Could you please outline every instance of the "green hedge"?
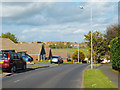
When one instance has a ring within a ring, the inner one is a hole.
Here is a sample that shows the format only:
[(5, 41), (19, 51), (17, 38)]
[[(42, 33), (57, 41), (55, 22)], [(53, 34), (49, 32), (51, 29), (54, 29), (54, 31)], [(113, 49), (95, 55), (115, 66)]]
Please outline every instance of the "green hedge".
[(110, 45), (111, 49), (110, 47), (110, 52), (112, 63), (112, 68), (116, 70), (120, 71), (120, 36), (115, 38), (111, 41)]

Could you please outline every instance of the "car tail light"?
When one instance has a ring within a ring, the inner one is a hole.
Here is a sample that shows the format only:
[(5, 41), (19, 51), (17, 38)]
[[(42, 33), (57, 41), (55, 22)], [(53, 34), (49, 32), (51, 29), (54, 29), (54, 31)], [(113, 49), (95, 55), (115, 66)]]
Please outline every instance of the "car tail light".
[(8, 59), (10, 59), (10, 53), (8, 53)]
[(7, 67), (9, 67), (9, 64), (7, 64)]
[(4, 60), (4, 63), (9, 63), (9, 60)]
[(60, 58), (56, 59), (59, 60), (59, 59)]

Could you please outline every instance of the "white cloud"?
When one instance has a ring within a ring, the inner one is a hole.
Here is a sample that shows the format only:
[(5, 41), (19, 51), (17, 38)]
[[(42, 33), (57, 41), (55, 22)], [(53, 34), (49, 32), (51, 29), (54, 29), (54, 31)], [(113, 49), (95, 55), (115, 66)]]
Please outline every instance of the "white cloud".
[(32, 33), (38, 31), (38, 28), (31, 28), (33, 29), (26, 30), (26, 29), (22, 31), (23, 34), (30, 33)]
[[(20, 39), (20, 41), (36, 41), (41, 40), (45, 41), (54, 40), (62, 40), (73, 41), (77, 40), (78, 42), (78, 36), (81, 35), (80, 39), (84, 38), (83, 35), (89, 32), (90, 28), (90, 8), (92, 5), (93, 11), (93, 30), (97, 30), (103, 32), (105, 29), (107, 25), (116, 23), (118, 18), (117, 15), (117, 3), (112, 3), (104, 2), (100, 3), (96, 2), (92, 3), (91, 2), (81, 3), (57, 3), (34, 3), (30, 2), (32, 3), (15, 3), (17, 4), (11, 3), (3, 3), (3, 22), (4, 26), (13, 28), (15, 25), (16, 31), (20, 26), (21, 30), (21, 35), (18, 34)], [(84, 9), (82, 10), (77, 7), (80, 5), (84, 5)]]
[(77, 33), (82, 33), (87, 31), (80, 29), (78, 30), (76, 30), (72, 33), (76, 34)]

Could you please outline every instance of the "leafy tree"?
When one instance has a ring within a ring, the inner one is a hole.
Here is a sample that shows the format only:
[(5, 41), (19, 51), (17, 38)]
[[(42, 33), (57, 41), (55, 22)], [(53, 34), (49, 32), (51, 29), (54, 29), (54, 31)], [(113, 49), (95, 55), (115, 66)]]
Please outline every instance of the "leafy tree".
[(56, 42), (56, 48), (67, 48), (67, 46), (63, 44), (65, 43), (62, 42)]
[(50, 48), (55, 48), (55, 44), (51, 44), (53, 45), (49, 45)]
[(120, 71), (120, 36), (118, 37), (117, 37), (112, 40), (111, 41), (110, 46), (111, 44), (110, 53), (110, 54), (112, 62), (112, 68), (117, 70)]
[(41, 41), (37, 41), (37, 43), (44, 43)]
[(8, 38), (14, 42), (14, 43), (18, 43), (18, 39), (15, 35), (10, 33), (11, 32), (6, 32), (8, 33), (2, 33), (2, 35), (0, 37), (4, 38)]
[(71, 43), (69, 42), (67, 42), (67, 46), (66, 44), (67, 48), (71, 48)]
[[(85, 59), (85, 54), (81, 51), (79, 49), (79, 59), (80, 61)], [(78, 60), (78, 50), (77, 50), (73, 53), (72, 58)]]
[(114, 38), (119, 36), (119, 29), (120, 25), (109, 25), (111, 26), (107, 27), (106, 32), (106, 36), (105, 36), (107, 39), (108, 44), (110, 44), (110, 41)]
[[(94, 62), (100, 58), (101, 56), (105, 55), (109, 48), (108, 47), (107, 42), (104, 36), (106, 35), (99, 33), (101, 32), (95, 31), (97, 32), (93, 32), (92, 37), (93, 53), (93, 58)], [(85, 41), (86, 39), (89, 49), (90, 53), (91, 51), (91, 31), (88, 31), (90, 32), (86, 35), (84, 35), (85, 37)], [(89, 57), (90, 59), (91, 54)]]

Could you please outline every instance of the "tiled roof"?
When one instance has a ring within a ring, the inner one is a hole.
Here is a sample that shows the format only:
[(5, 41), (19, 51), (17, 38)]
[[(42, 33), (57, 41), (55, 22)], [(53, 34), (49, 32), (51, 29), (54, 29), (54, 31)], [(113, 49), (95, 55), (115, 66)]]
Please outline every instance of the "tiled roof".
[(42, 48), (42, 44), (32, 43), (23, 43), (21, 44), (17, 44), (17, 48), (15, 49), (19, 52), (20, 51), (27, 51), (27, 54), (40, 54), (41, 48)]
[(51, 48), (45, 48), (46, 56), (47, 57), (49, 57), (50, 49)]
[(29, 43), (15, 44), (14, 42), (7, 38), (0, 38), (0, 47), (1, 45), (0, 49), (3, 50), (14, 50), (18, 52), (25, 51), (27, 51), (28, 54), (40, 54), (41, 48), (42, 48), (42, 44), (34, 43)]
[(17, 45), (12, 41), (10, 39), (6, 38), (0, 38), (0, 49), (3, 50), (11, 50), (15, 49)]
[(61, 56), (63, 58), (67, 58), (68, 54), (69, 53), (65, 50), (52, 50), (52, 55), (55, 56)]

